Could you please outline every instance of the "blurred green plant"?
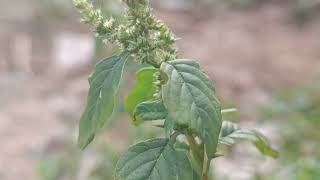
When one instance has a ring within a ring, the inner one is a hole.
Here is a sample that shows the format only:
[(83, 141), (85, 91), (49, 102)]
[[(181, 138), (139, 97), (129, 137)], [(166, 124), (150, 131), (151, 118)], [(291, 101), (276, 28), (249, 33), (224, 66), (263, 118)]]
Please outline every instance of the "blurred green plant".
[[(320, 127), (320, 87), (318, 82), (304, 87), (286, 90), (276, 93), (275, 97), (270, 106), (263, 107), (261, 112), (262, 118), (275, 123), (282, 130), (279, 135), (282, 137), (280, 141), (282, 148), (282, 155), (279, 161), (281, 164), (282, 170), (274, 170), (276, 175), (275, 179), (279, 179), (282, 174), (290, 174), (290, 178), (286, 177), (285, 179), (292, 180), (309, 180), (320, 179), (320, 133), (319, 129)], [(274, 178), (265, 178), (269, 180)]]
[(68, 144), (61, 149), (56, 149), (53, 151), (47, 152), (44, 157), (40, 162), (37, 169), (39, 176), (40, 180), (49, 180), (72, 179), (76, 179), (77, 171), (79, 167), (79, 152), (74, 146), (73, 147), (71, 141), (70, 144)]

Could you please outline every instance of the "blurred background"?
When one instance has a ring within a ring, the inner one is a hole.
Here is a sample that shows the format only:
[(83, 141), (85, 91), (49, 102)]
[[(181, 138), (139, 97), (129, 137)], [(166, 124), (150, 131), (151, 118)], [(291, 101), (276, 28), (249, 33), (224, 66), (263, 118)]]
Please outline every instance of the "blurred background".
[[(157, 16), (168, 24), (179, 39), (177, 44), (180, 58), (190, 58), (198, 60), (214, 82), (224, 108), (236, 107), (239, 111), (225, 116), (224, 119), (237, 122), (245, 126), (257, 128), (270, 138), (272, 144), (280, 153), (280, 158), (275, 160), (263, 156), (246, 142), (226, 150), (226, 156), (214, 160), (213, 175), (215, 180), (320, 180), (320, 0), (152, 0), (154, 12)], [(87, 77), (96, 61), (115, 52), (116, 48), (111, 45), (105, 46), (99, 40), (94, 38), (88, 26), (79, 22), (80, 17), (70, 0), (0, 0), (0, 180), (94, 180), (111, 180), (114, 165), (120, 155), (131, 143), (162, 134), (161, 130), (146, 126), (135, 128), (131, 125), (129, 116), (124, 111), (121, 102), (112, 120), (105, 128), (87, 150), (80, 152), (76, 146), (78, 122), (84, 106), (88, 89)], [(117, 18), (124, 11), (120, 0), (93, 0), (107, 16), (112, 15)], [(121, 101), (135, 82), (133, 77), (136, 67), (133, 63), (125, 77), (124, 90), (119, 97)]]

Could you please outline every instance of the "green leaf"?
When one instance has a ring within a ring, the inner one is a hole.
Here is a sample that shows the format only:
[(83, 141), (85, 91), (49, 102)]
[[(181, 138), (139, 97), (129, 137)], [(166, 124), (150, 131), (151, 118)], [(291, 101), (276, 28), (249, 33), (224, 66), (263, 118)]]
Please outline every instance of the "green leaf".
[(116, 166), (115, 180), (193, 180), (193, 171), (191, 166), (186, 155), (184, 151), (176, 151), (173, 147), (174, 140), (164, 139), (153, 139), (137, 144), (132, 147), (121, 157)]
[(237, 124), (231, 122), (225, 121), (224, 121), (222, 125), (222, 128), (220, 133), (219, 144), (229, 145), (230, 146), (236, 143), (240, 140), (247, 140), (251, 141), (262, 154), (275, 158), (279, 157), (278, 156), (278, 152), (273, 149), (272, 148), (269, 144), (269, 143), (266, 137), (260, 133), (254, 130), (248, 129), (244, 129), (240, 128)]
[(220, 104), (216, 96), (213, 84), (205, 73), (200, 68), (199, 64), (198, 64), (192, 60), (188, 60), (180, 59), (166, 62), (161, 65), (161, 71), (167, 75), (168, 79), (167, 83), (162, 88), (162, 95), (164, 103), (168, 111), (170, 116), (178, 127), (187, 127), (196, 133), (204, 142), (207, 154), (209, 159), (213, 158), (215, 154), (221, 126), (221, 109)]
[(179, 141), (177, 140), (174, 145), (174, 148), (177, 150), (179, 150), (187, 152), (191, 149), (190, 148), (189, 144), (185, 143), (187, 142)]
[(168, 138), (174, 133), (174, 129), (175, 125), (173, 120), (170, 116), (169, 113), (166, 118), (164, 123), (165, 133), (166, 137)]
[(145, 121), (149, 121), (156, 120), (165, 119), (167, 116), (167, 111), (162, 101), (159, 100), (155, 101), (149, 101), (138, 104), (134, 112), (134, 124), (137, 125)]
[(123, 73), (124, 66), (128, 57), (128, 53), (124, 52), (118, 56), (114, 56), (103, 60), (96, 65), (93, 74), (90, 75), (89, 80), (90, 87), (87, 99), (87, 102), (85, 110), (81, 117), (79, 131), (78, 144), (80, 148), (84, 149), (93, 139), (96, 133), (105, 123), (112, 114), (113, 112), (117, 95), (121, 78)]
[(149, 67), (147, 68), (143, 68), (136, 73), (137, 82), (135, 86), (133, 88), (130, 94), (126, 97), (125, 102), (125, 107), (126, 111), (133, 115), (133, 113), (137, 105), (145, 101), (147, 101), (153, 98), (153, 94), (155, 93), (155, 89), (153, 83), (154, 79), (153, 76), (156, 71), (157, 73), (157, 69)]

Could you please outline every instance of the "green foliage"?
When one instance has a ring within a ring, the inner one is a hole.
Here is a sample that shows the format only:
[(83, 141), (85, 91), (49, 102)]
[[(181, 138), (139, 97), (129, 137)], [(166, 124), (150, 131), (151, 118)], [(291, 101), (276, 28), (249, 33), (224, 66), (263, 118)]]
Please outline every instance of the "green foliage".
[(135, 86), (133, 88), (130, 94), (126, 99), (125, 101), (125, 105), (126, 111), (127, 111), (132, 115), (137, 105), (143, 102), (153, 98), (153, 96), (156, 91), (156, 89), (153, 83), (154, 81), (154, 75), (157, 71), (157, 69), (153, 68), (144, 68), (140, 70), (139, 70), (136, 75), (137, 82)]
[(174, 122), (176, 128), (187, 128), (192, 132), (196, 133), (202, 139), (205, 144), (207, 154), (209, 158), (213, 158), (215, 154), (218, 141), (219, 132), (221, 127), (221, 110), (219, 101), (217, 99), (213, 85), (206, 74), (201, 71), (199, 64), (191, 60), (174, 60), (162, 64), (160, 69), (167, 75), (169, 80), (163, 87), (162, 93), (164, 104), (168, 109), (170, 116)]
[(152, 139), (145, 142), (140, 143), (129, 148), (128, 152), (123, 155), (118, 162), (116, 169), (116, 173), (115, 180), (135, 180), (139, 179), (158, 180), (192, 180), (193, 172), (187, 157), (183, 151), (177, 151), (173, 148), (173, 144), (176, 139)]
[(79, 138), (79, 146), (83, 149), (91, 142), (94, 137), (96, 132), (103, 126), (106, 121), (112, 114), (115, 104), (116, 99), (123, 70), (128, 56), (128, 52), (125, 52), (120, 55), (105, 59), (96, 65), (94, 73), (89, 77), (89, 82), (90, 86), (89, 93), (87, 100), (87, 104), (84, 113), (83, 113), (80, 121)]
[[(151, 139), (133, 146), (120, 159), (116, 167), (115, 180), (174, 180), (178, 179), (185, 180), (193, 180), (197, 179), (208, 180), (211, 160), (217, 157), (216, 150), (219, 143), (227, 142), (232, 145), (236, 139), (242, 138), (251, 140), (261, 152), (274, 157), (275, 153), (268, 145), (264, 137), (255, 131), (227, 129), (228, 134), (221, 130), (222, 118), (221, 106), (217, 97), (213, 83), (201, 69), (199, 64), (193, 60), (185, 59), (176, 59), (176, 51), (172, 46), (176, 40), (167, 27), (153, 16), (146, 0), (124, 0), (128, 7), (125, 17), (124, 23), (102, 17), (101, 10), (94, 10), (93, 5), (84, 0), (74, 0), (75, 4), (84, 17), (84, 21), (92, 26), (97, 35), (111, 42), (118, 43), (123, 51), (120, 55), (108, 58), (97, 64), (93, 73), (89, 79), (90, 88), (86, 108), (80, 120), (79, 141), (79, 146), (84, 149), (93, 139), (97, 132), (111, 116), (114, 109), (118, 92), (123, 69), (127, 59), (133, 59), (137, 62), (146, 64), (154, 67), (141, 69), (137, 74), (137, 83), (126, 100), (125, 104), (126, 110), (132, 115), (133, 123), (137, 125), (146, 122), (156, 120), (164, 120), (163, 124), (156, 126), (164, 128), (167, 139)], [(187, 143), (182, 143), (178, 136), (187, 140)], [(223, 139), (219, 141), (220, 132), (224, 135)], [(231, 111), (227, 109), (224, 113)]]
[[(274, 168), (272, 171), (272, 175), (261, 173), (261, 176), (265, 176), (266, 180), (278, 179), (299, 180), (312, 180), (320, 178), (320, 145), (319, 141), (320, 137), (320, 123), (319, 119), (320, 115), (320, 90), (319, 81), (315, 81), (310, 84), (305, 84), (300, 87), (296, 87), (287, 89), (283, 89), (274, 94), (273, 99), (270, 104), (263, 107), (261, 113), (261, 118), (276, 125), (280, 130), (278, 135), (282, 137), (278, 141), (278, 143), (281, 148), (281, 157), (278, 161), (282, 168)], [(290, 176), (283, 175), (283, 171), (287, 172)]]
[(276, 158), (278, 157), (278, 153), (270, 147), (269, 143), (265, 136), (258, 132), (254, 130), (241, 128), (236, 124), (231, 122), (225, 121), (224, 121), (222, 125), (222, 128), (220, 132), (219, 139), (219, 143), (222, 144), (230, 146), (231, 145), (235, 144), (237, 141), (242, 140), (248, 140), (252, 142), (255, 146), (261, 153), (271, 157)]
[(162, 101), (158, 100), (159, 101), (150, 101), (144, 102), (138, 105), (137, 106), (134, 112), (134, 122), (135, 124), (139, 124), (145, 121), (158, 120), (166, 119), (168, 113)]
[(52, 148), (45, 157), (41, 158), (41, 162), (39, 164), (37, 169), (39, 176), (41, 180), (49, 180), (68, 179), (72, 180), (76, 179), (77, 173), (78, 168), (79, 170), (79, 151), (76, 147), (72, 146), (69, 145), (71, 144), (65, 144), (67, 145), (63, 145), (63, 149), (62, 149), (55, 147)]

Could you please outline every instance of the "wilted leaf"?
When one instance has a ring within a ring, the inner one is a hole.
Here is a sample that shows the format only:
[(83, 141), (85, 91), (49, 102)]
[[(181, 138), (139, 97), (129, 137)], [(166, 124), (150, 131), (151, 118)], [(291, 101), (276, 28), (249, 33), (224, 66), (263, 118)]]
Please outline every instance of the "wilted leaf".
[(272, 148), (269, 144), (269, 143), (265, 136), (255, 130), (245, 129), (240, 128), (237, 124), (231, 122), (225, 121), (224, 121), (222, 125), (222, 128), (220, 134), (219, 143), (222, 144), (229, 145), (229, 146), (234, 144), (241, 140), (247, 140), (251, 141), (262, 154), (275, 158), (279, 157), (278, 156), (278, 152), (273, 149)]

